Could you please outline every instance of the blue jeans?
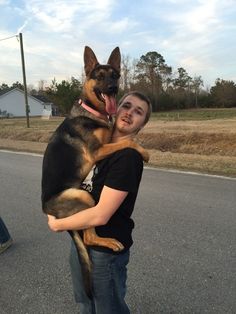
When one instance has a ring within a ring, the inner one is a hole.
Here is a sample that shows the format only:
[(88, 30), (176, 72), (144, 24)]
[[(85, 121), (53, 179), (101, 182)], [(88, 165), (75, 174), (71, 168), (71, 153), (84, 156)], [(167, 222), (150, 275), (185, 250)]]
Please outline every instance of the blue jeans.
[(4, 222), (0, 216), (0, 244), (2, 244), (6, 242), (10, 239), (10, 235), (6, 226)]
[(75, 300), (79, 305), (80, 314), (129, 314), (130, 312), (128, 307), (124, 299), (126, 293), (127, 265), (129, 261), (129, 251), (118, 255), (102, 252), (89, 248), (89, 253), (93, 269), (92, 277), (93, 291), (93, 296), (91, 301), (87, 296), (84, 290), (80, 265), (74, 243), (72, 242), (70, 257), (70, 263), (72, 278), (73, 288)]

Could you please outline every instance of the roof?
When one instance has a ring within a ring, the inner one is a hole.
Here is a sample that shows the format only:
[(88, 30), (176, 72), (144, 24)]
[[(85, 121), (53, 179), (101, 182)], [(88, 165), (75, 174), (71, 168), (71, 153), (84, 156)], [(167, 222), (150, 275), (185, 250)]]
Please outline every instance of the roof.
[(43, 95), (30, 95), (33, 96), (35, 98), (36, 98), (42, 102), (47, 103), (52, 103), (48, 98)]
[[(35, 99), (36, 101), (40, 102), (41, 105), (43, 105), (47, 103), (53, 104), (52, 103), (52, 102), (47, 99), (47, 98), (42, 95), (32, 95), (28, 94), (28, 97), (31, 98)], [(8, 94), (13, 92), (17, 90), (18, 91), (22, 93), (23, 93), (25, 92), (18, 88), (14, 88), (12, 89), (7, 90), (3, 91), (0, 91), (0, 99), (2, 96), (6, 96)]]
[(0, 90), (0, 96), (5, 94), (5, 93), (9, 91), (10, 90)]

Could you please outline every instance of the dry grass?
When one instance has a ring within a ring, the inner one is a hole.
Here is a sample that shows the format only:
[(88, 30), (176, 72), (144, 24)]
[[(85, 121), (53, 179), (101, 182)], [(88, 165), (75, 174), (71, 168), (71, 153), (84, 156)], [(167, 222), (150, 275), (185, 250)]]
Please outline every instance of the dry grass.
[(167, 152), (161, 152), (157, 150), (150, 150), (150, 154), (151, 156), (150, 160), (150, 164), (161, 168), (174, 169), (198, 172), (228, 176), (236, 177), (236, 157), (220, 156), (211, 156), (192, 154), (173, 153)]
[[(198, 121), (169, 121), (153, 119), (148, 124), (138, 138), (139, 142), (150, 151), (151, 158), (150, 164), (158, 167), (191, 170), (208, 173), (220, 174), (232, 176), (236, 176), (236, 118), (230, 119), (221, 119)], [(38, 118), (30, 118), (30, 129), (26, 128), (26, 121), (23, 119), (14, 119), (0, 120), (0, 147), (3, 148), (20, 150), (40, 153), (44, 152), (48, 140), (58, 124), (64, 119), (60, 118), (54, 118), (50, 120), (42, 120)]]

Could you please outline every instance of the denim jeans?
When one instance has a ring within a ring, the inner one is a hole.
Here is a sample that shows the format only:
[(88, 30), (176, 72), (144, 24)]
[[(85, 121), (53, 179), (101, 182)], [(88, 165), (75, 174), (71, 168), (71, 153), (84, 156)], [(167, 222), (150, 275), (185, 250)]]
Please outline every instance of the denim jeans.
[(6, 226), (4, 222), (0, 216), (0, 244), (2, 244), (6, 242), (10, 239), (10, 235)]
[(70, 264), (75, 301), (79, 304), (79, 314), (129, 314), (130, 312), (124, 299), (126, 293), (127, 265), (129, 261), (129, 251), (118, 255), (102, 252), (89, 248), (89, 253), (92, 264), (93, 271), (92, 273), (93, 295), (92, 299), (90, 300), (85, 293), (83, 284), (80, 265), (74, 243), (72, 242), (70, 257)]

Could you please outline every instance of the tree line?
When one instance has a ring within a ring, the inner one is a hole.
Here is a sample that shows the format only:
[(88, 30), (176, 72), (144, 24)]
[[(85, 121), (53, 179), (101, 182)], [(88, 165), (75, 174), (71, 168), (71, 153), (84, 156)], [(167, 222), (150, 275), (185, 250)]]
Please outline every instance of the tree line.
[[(138, 90), (145, 93), (150, 99), (153, 105), (153, 111), (162, 111), (178, 109), (201, 108), (225, 108), (236, 107), (236, 84), (232, 81), (217, 78), (214, 85), (208, 90), (203, 88), (203, 80), (201, 76), (191, 77), (183, 67), (178, 68), (175, 74), (172, 67), (166, 64), (164, 57), (156, 51), (150, 51), (140, 57), (140, 59), (132, 59), (128, 56), (122, 56), (121, 76), (119, 93), (118, 98), (130, 90)], [(73, 77), (58, 83), (55, 78), (46, 89), (43, 79), (39, 83), (39, 87), (37, 90), (32, 87), (28, 88), (29, 93), (33, 95), (39, 94), (44, 96), (57, 105), (62, 114), (68, 113), (75, 100), (81, 97), (83, 82), (83, 75), (80, 80)], [(17, 82), (9, 86), (3, 83), (0, 87), (0, 92), (16, 87), (23, 89), (22, 83)]]

